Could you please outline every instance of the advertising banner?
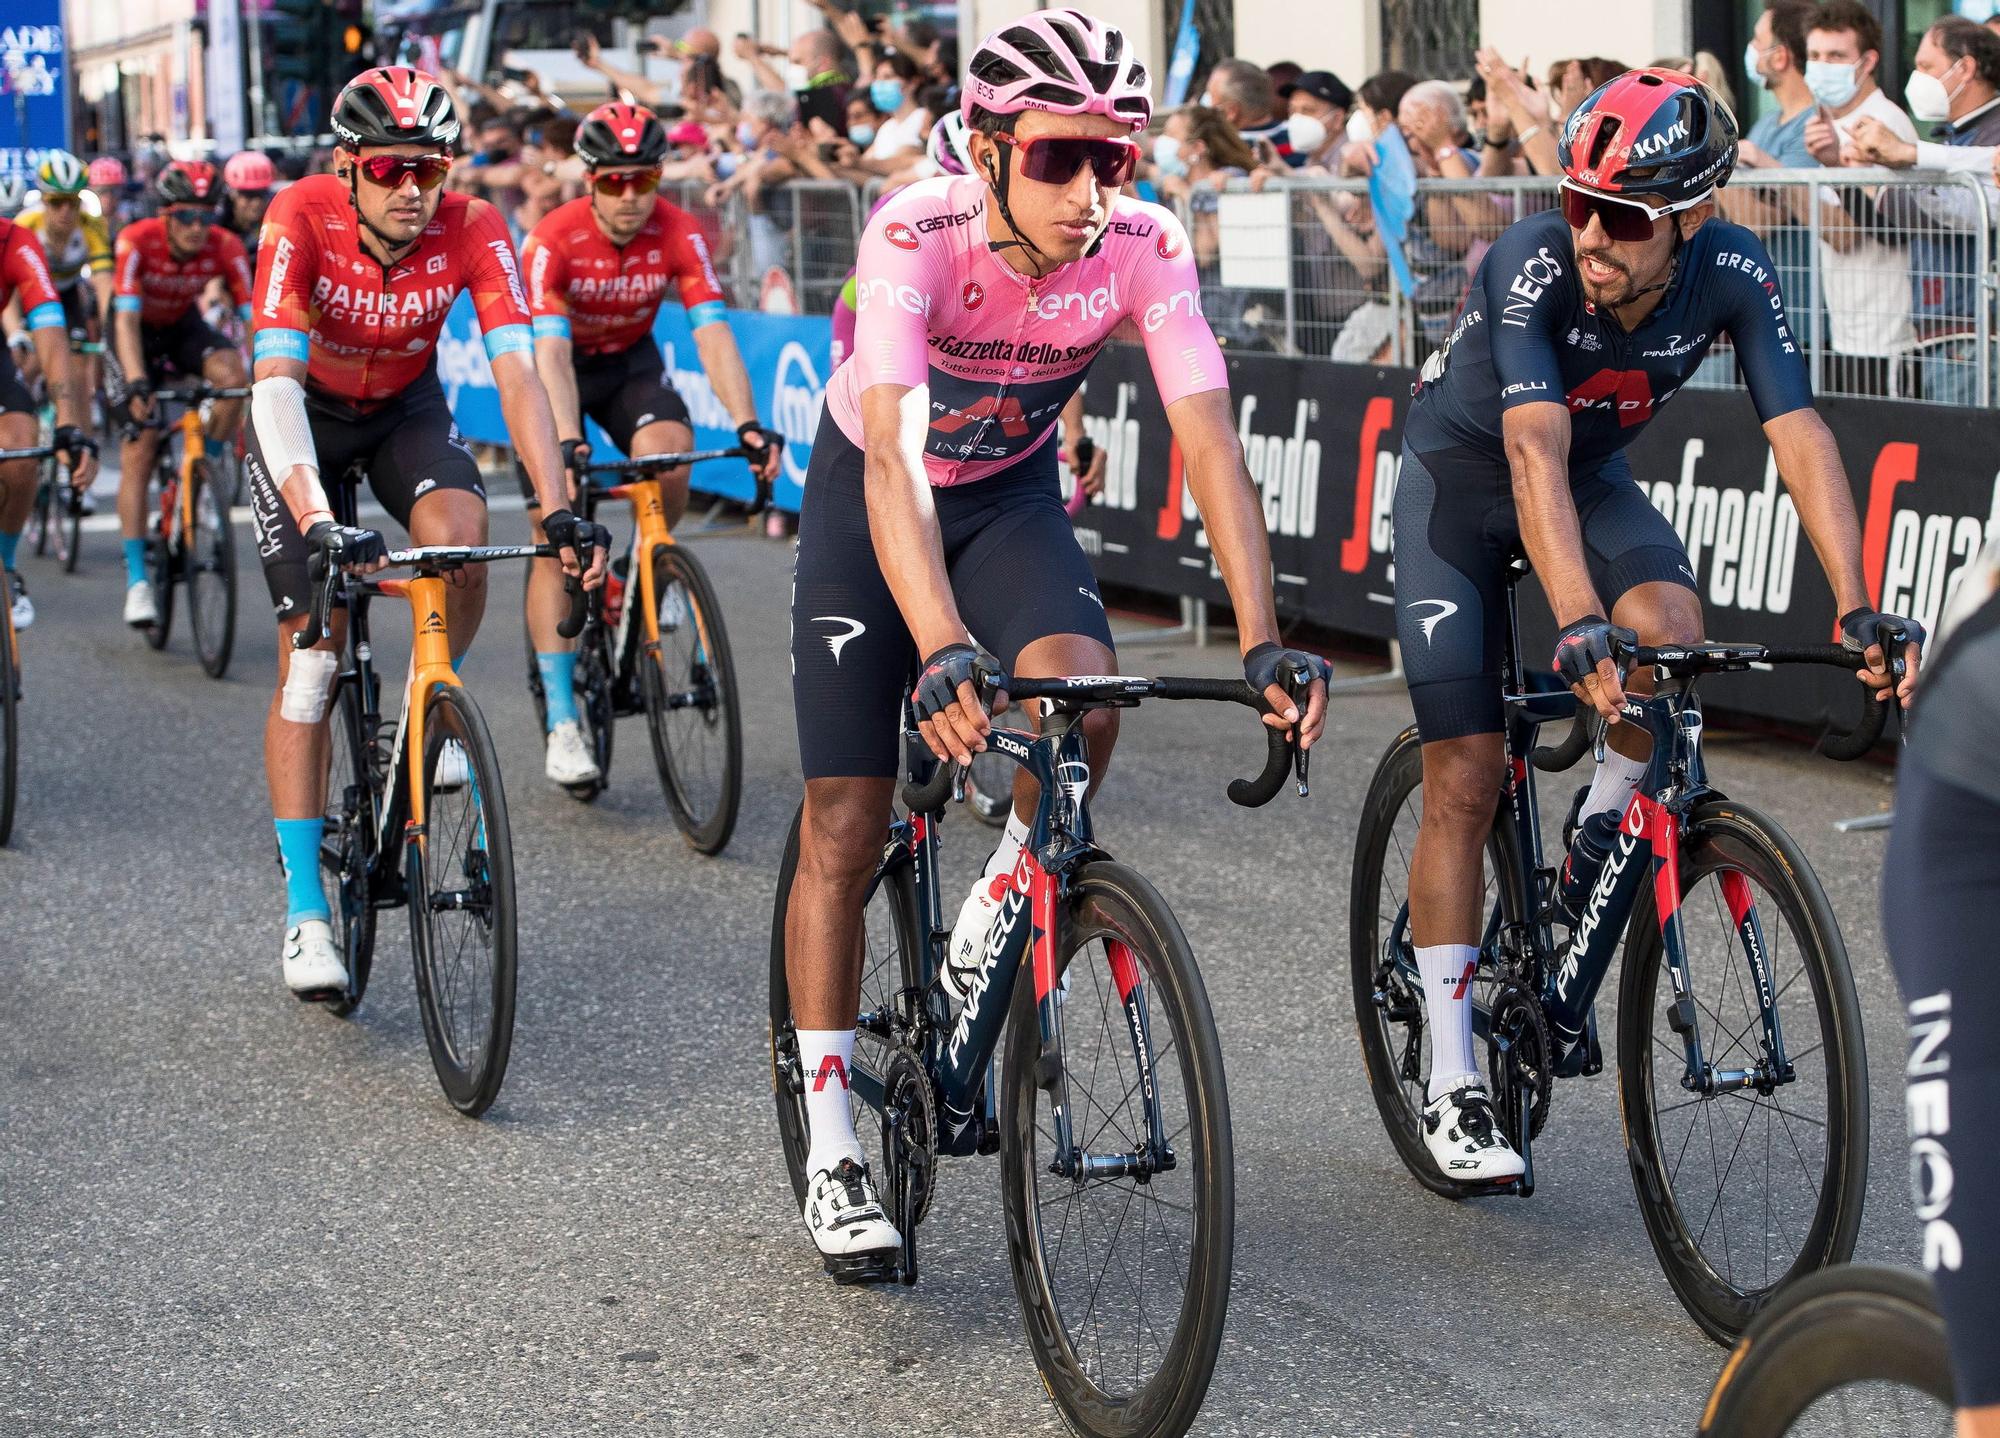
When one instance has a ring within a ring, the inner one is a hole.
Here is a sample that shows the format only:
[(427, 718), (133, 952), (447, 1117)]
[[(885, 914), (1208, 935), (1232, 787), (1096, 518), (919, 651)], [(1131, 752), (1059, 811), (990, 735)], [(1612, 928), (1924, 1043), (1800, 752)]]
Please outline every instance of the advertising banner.
[(69, 148), (68, 94), (73, 87), (69, 76), (61, 0), (9, 0), (0, 19), (0, 173), (32, 171), (47, 149)]
[[(1231, 387), (1247, 466), (1263, 497), (1281, 614), (1378, 640), (1394, 634), (1392, 505), (1412, 373), (1243, 354), (1229, 359)], [(1832, 593), (1745, 394), (1687, 390), (1662, 410), (1630, 452), (1635, 475), (1687, 543), (1711, 638), (1785, 645), (1831, 643), (1835, 616)], [(1852, 483), (1870, 596), (1880, 607), (1934, 624), (1960, 574), (2000, 523), (2000, 419), (1990, 411), (1880, 401), (1831, 399), (1819, 402)], [(1141, 350), (1111, 345), (1095, 363), (1086, 396), (1087, 429), (1109, 453), (1105, 493), (1079, 516), (1078, 530), (1103, 580), (1159, 594), (1227, 601)], [(1855, 686), (1834, 669), (1794, 670), (1779, 679), (1754, 673), (1706, 680), (1702, 691), (1722, 707), (1793, 723), (1851, 717)], [(1521, 591), (1528, 660), (1545, 664), (1554, 626), (1532, 580)]]
[[(826, 316), (775, 315), (732, 310), (727, 318), (750, 375), (761, 421), (786, 437), (785, 453), (773, 499), (779, 508), (797, 512), (830, 367), (831, 325)], [(483, 343), (468, 299), (462, 296), (450, 313), (438, 344), (438, 371), (461, 432), (475, 442), (509, 444)], [(696, 448), (732, 447), (737, 443), (735, 427), (704, 376), (683, 308), (663, 305), (654, 331), (671, 381), (688, 406), (694, 424)], [(754, 485), (745, 464), (720, 461), (695, 468), (691, 484), (698, 491), (746, 501), (754, 496)], [(586, 429), (600, 458), (617, 453), (593, 424)]]

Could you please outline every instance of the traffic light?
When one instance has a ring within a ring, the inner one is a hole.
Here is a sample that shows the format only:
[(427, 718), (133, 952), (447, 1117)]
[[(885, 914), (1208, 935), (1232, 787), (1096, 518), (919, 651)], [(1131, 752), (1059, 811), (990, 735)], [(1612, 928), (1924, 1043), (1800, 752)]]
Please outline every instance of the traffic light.
[(376, 44), (372, 26), (360, 20), (350, 20), (343, 26), (340, 37), (340, 47), (343, 54), (349, 57), (357, 64), (365, 66), (376, 62)]

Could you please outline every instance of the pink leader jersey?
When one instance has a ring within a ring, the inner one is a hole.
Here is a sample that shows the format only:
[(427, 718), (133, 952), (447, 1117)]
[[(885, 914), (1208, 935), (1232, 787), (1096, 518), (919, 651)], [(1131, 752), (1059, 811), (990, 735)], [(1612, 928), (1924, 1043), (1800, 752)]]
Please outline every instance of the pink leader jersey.
[(970, 483), (1009, 466), (1047, 441), (1095, 354), (1127, 317), (1139, 331), (1164, 406), (1192, 394), (1228, 386), (1222, 356), (1200, 308), (1198, 274), (1185, 231), (1168, 210), (1120, 194), (1098, 251), (1032, 282), (989, 248), (985, 219), (988, 188), (978, 176), (936, 178), (907, 187), (876, 211), (861, 240), (855, 281), (857, 317), (852, 351), (829, 380), (827, 412), (850, 442), (865, 449), (859, 396), (874, 384), (927, 387), (930, 412), (924, 467), (933, 486)]

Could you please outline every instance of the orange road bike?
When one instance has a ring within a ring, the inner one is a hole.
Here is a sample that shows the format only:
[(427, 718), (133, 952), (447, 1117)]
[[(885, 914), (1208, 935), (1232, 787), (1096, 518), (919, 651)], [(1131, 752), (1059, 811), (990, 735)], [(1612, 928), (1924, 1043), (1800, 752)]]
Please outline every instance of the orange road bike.
[[(148, 643), (158, 651), (167, 647), (173, 616), (176, 584), (185, 583), (197, 654), (205, 674), (218, 679), (225, 674), (232, 654), (238, 598), (237, 574), (230, 506), (235, 486), (234, 476), (214, 473), (205, 452), (206, 433), (201, 413), (203, 401), (249, 397), (249, 387), (219, 387), (203, 384), (157, 390), (152, 425), (170, 429), (170, 441), (160, 447), (153, 480), (157, 499), (146, 530), (146, 570), (154, 590), (158, 619), (144, 630)], [(180, 417), (169, 425), (164, 417), (167, 405), (180, 405)]]

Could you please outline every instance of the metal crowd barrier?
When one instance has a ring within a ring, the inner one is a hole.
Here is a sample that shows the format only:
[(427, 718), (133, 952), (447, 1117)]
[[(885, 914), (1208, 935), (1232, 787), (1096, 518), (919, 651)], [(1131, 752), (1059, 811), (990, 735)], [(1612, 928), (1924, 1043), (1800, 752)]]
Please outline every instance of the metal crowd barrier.
[(783, 272), (792, 284), (801, 313), (828, 314), (852, 267), (858, 247), (863, 213), (859, 189), (843, 181), (792, 180), (759, 192), (752, 202), (739, 191), (725, 198), (720, 208), (707, 203), (708, 184), (700, 181), (674, 181), (662, 185), (661, 192), (670, 202), (690, 212), (706, 232), (716, 236), (715, 264), (732, 306), (760, 308), (765, 278), (774, 268)]

